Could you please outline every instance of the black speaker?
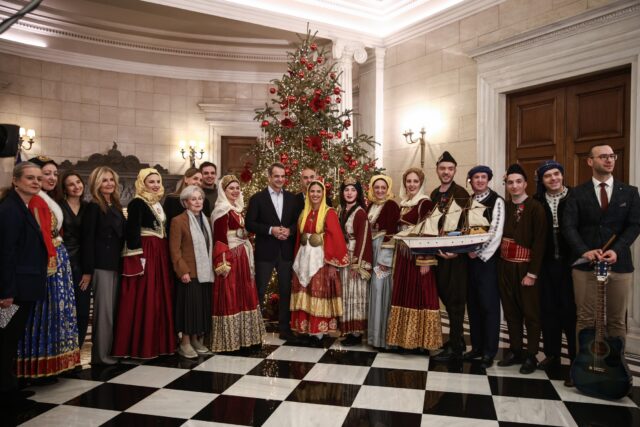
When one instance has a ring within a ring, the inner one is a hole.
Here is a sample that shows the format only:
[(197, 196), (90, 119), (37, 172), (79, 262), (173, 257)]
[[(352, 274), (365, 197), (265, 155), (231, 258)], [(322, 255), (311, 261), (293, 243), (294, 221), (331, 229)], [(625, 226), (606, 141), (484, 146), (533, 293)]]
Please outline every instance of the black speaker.
[(0, 158), (15, 157), (18, 151), (19, 139), (19, 126), (11, 124), (0, 124)]

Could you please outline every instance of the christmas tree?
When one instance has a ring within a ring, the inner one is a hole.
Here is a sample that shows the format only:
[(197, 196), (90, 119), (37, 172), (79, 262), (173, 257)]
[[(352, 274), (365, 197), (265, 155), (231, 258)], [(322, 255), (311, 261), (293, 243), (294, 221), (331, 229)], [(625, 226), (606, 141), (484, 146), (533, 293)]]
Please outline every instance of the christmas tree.
[[(255, 159), (254, 163), (247, 162), (240, 178), (244, 182), (245, 199), (267, 185), (266, 169), (274, 162), (281, 162), (286, 166), (287, 188), (291, 191), (298, 191), (299, 172), (305, 167), (311, 166), (324, 181), (328, 191), (338, 188), (346, 174), (353, 176), (365, 186), (371, 176), (381, 171), (375, 167), (375, 160), (370, 157), (369, 150), (375, 143), (372, 137), (365, 135), (353, 135), (351, 118), (352, 110), (340, 111), (342, 88), (338, 81), (340, 74), (334, 69), (336, 64), (328, 64), (325, 50), (315, 42), (315, 35), (308, 30), (297, 49), (288, 53), (288, 69), (281, 79), (272, 80), (269, 91), (272, 96), (271, 103), (256, 111), (255, 120), (259, 122), (262, 130), (262, 136), (247, 154)], [(338, 195), (334, 193), (334, 200)]]

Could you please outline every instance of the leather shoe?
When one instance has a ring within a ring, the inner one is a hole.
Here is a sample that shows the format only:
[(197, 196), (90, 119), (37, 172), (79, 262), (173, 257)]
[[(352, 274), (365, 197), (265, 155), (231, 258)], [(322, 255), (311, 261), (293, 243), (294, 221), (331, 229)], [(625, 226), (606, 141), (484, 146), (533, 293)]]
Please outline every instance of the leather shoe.
[(501, 360), (496, 364), (501, 367), (506, 367), (522, 363), (523, 361), (522, 355), (518, 352), (509, 351), (509, 352), (505, 357), (505, 358)]
[(356, 336), (352, 334), (348, 334), (345, 339), (340, 342), (341, 345), (346, 346), (353, 346), (358, 345), (362, 343), (362, 336)]
[(323, 343), (321, 339), (316, 336), (312, 336), (314, 335), (308, 337), (308, 344), (313, 347), (320, 348), (324, 347), (323, 346)]
[(464, 353), (463, 358), (465, 360), (471, 360), (481, 358), (483, 355), (481, 351), (476, 349), (473, 349), (468, 352)]
[(575, 386), (575, 385), (572, 378), (569, 378), (564, 381), (564, 386), (570, 388), (576, 387)]
[(493, 366), (494, 360), (492, 357), (487, 356), (483, 356), (481, 360), (481, 366), (483, 369), (487, 369)]
[(545, 370), (550, 369), (554, 369), (560, 367), (561, 363), (561, 359), (557, 356), (547, 356), (543, 361), (539, 362), (537, 368)]
[(454, 360), (458, 360), (462, 359), (462, 352), (460, 351), (453, 350), (451, 346), (448, 346), (446, 349), (434, 357), (433, 359), (438, 362), (446, 362)]
[(526, 358), (519, 371), (522, 374), (529, 374), (533, 373), (536, 369), (538, 362), (534, 355), (528, 355)]
[(290, 331), (279, 332), (279, 339), (286, 341), (292, 342), (296, 342), (297, 341), (297, 337)]

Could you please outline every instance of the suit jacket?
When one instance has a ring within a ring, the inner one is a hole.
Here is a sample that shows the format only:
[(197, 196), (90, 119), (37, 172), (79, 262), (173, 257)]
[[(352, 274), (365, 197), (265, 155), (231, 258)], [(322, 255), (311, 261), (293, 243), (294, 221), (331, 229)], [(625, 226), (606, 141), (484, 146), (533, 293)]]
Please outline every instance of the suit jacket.
[[(568, 260), (571, 259), (571, 250), (563, 234), (559, 232), (554, 236), (553, 219), (553, 214), (544, 194), (535, 194), (534, 199), (540, 202), (544, 208), (547, 220), (545, 252), (543, 266), (544, 269), (544, 263), (554, 260), (560, 261), (563, 265), (568, 264)], [(557, 212), (559, 228), (562, 230), (562, 224), (565, 213), (567, 201), (571, 196), (573, 192), (573, 188), (568, 188), (568, 194), (558, 202)], [(556, 253), (558, 257), (556, 260)]]
[[(294, 194), (283, 189), (283, 199), (282, 220), (279, 220), (267, 187), (266, 188), (251, 197), (245, 219), (246, 230), (256, 234), (255, 243), (255, 260), (268, 262), (277, 260), (279, 254), (285, 261), (293, 261), (297, 222), (299, 214), (298, 209), (299, 204)], [(282, 226), (291, 229), (288, 239), (282, 241), (269, 234), (269, 227)]]
[(94, 269), (101, 269), (111, 271), (120, 271), (120, 263), (121, 255), (124, 245), (125, 220), (123, 214), (115, 208), (111, 207), (107, 209), (106, 213), (101, 210), (97, 203), (91, 201), (87, 206), (84, 215), (82, 226), (82, 265), (84, 274), (93, 274)]
[[(567, 200), (562, 222), (564, 235), (571, 249), (571, 259), (572, 263), (587, 251), (600, 248), (615, 234), (616, 238), (610, 249), (617, 253), (617, 262), (611, 266), (612, 271), (621, 273), (634, 272), (630, 248), (640, 232), (640, 196), (637, 188), (614, 180), (612, 193), (608, 208), (605, 212), (602, 211), (595, 193), (594, 186), (591, 179), (587, 182), (574, 188)], [(584, 270), (590, 270), (589, 263), (584, 263), (575, 267)]]
[[(169, 239), (169, 247), (173, 268), (178, 278), (182, 277), (184, 274), (188, 273), (192, 279), (197, 277), (197, 269), (193, 241), (190, 229), (189, 217), (186, 211), (172, 219), (171, 232)], [(213, 259), (211, 262), (213, 267)]]
[(14, 190), (10, 190), (6, 198), (0, 205), (0, 298), (14, 298), (15, 302), (26, 301), (34, 301), (44, 298), (46, 294), (47, 268), (48, 257), (42, 233), (34, 217), (28, 210), (24, 202)]

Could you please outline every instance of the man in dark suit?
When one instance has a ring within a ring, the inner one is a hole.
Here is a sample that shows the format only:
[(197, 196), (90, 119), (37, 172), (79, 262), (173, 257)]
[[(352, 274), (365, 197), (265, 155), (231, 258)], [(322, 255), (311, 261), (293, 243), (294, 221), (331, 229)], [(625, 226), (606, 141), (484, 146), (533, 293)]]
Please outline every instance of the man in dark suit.
[(263, 303), (265, 292), (273, 270), (275, 267), (278, 277), (279, 303), (279, 324), (280, 338), (287, 340), (296, 340), (290, 329), (290, 312), (289, 305), (290, 301), (292, 269), (297, 221), (298, 206), (295, 195), (283, 189), (285, 178), (285, 166), (280, 163), (274, 163), (268, 169), (268, 187), (251, 197), (248, 208), (245, 221), (247, 230), (255, 234), (255, 264), (256, 282), (261, 303)]
[(48, 255), (40, 228), (32, 214), (26, 209), (30, 199), (40, 191), (41, 170), (37, 165), (27, 162), (15, 166), (13, 177), (13, 189), (8, 191), (0, 206), (0, 308), (8, 314), (17, 305), (17, 309), (6, 325), (0, 329), (0, 407), (24, 409), (35, 403), (27, 399), (33, 392), (19, 392), (13, 369), (19, 339), (22, 335), (33, 302), (45, 297)]
[[(596, 278), (592, 271), (591, 261), (606, 261), (612, 266), (606, 289), (607, 295), (606, 321), (608, 336), (626, 338), (626, 313), (632, 285), (632, 274), (634, 270), (630, 248), (640, 232), (640, 196), (636, 187), (614, 180), (612, 174), (617, 156), (609, 145), (599, 144), (591, 148), (587, 161), (593, 172), (590, 180), (574, 189), (567, 202), (563, 219), (563, 233), (572, 251), (572, 273), (577, 313), (577, 332), (586, 327), (593, 327), (595, 319), (596, 295)], [(603, 250), (604, 245), (615, 235), (615, 239), (608, 249)]]

